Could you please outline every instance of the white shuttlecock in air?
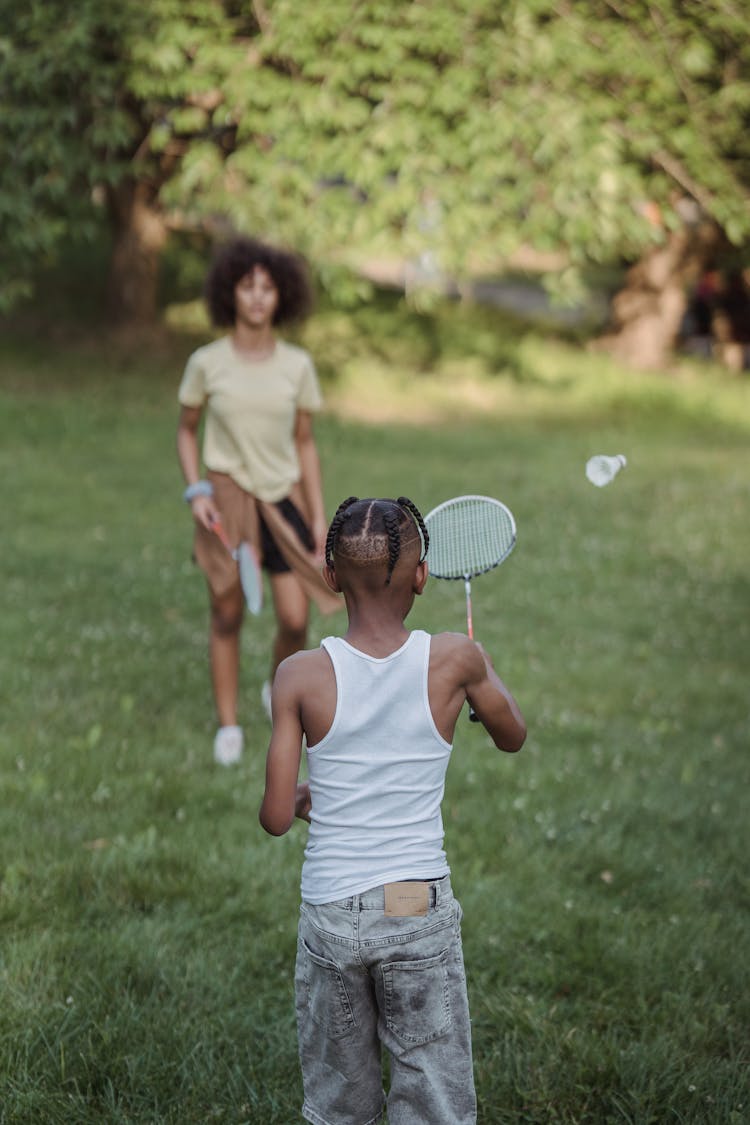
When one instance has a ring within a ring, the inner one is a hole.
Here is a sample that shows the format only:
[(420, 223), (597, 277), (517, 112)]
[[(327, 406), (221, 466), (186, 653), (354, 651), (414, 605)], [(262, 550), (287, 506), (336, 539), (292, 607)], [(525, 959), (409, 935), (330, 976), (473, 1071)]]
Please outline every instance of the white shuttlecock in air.
[(610, 483), (614, 478), (627, 463), (625, 455), (619, 454), (613, 456), (603, 455), (592, 456), (586, 463), (586, 478), (597, 487), (602, 487)]

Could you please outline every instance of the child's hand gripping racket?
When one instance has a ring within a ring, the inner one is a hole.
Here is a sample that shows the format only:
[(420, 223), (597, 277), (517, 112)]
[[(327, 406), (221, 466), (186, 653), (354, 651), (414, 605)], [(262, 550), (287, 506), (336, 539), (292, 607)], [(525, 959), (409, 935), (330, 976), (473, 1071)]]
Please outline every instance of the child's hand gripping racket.
[(212, 530), (220, 540), (233, 558), (238, 564), (241, 585), (249, 611), (256, 616), (260, 613), (262, 607), (263, 593), (262, 574), (256, 550), (251, 543), (244, 541), (235, 549), (231, 546), (225, 530), (218, 517), (211, 525)]
[[(514, 517), (508, 508), (498, 500), (481, 495), (466, 495), (449, 500), (437, 506), (424, 519), (430, 538), (427, 559), (430, 573), (437, 578), (455, 580), (463, 579), (465, 585), (468, 635), (474, 640), (471, 595), (471, 579), (496, 567), (505, 560), (514, 548), (516, 540), (516, 527)], [(478, 721), (476, 714), (470, 708), (470, 720)]]

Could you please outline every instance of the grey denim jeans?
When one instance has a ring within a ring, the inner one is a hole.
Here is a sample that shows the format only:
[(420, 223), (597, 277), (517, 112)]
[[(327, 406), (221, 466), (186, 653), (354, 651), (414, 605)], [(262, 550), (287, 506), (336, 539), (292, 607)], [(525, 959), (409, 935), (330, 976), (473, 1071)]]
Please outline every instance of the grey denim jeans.
[[(447, 876), (429, 883), (429, 907), (426, 916), (393, 917), (384, 915), (384, 892), (382, 886), (324, 906), (301, 903), (295, 982), (299, 1048), (304, 1090), (303, 1117), (314, 1125), (371, 1125), (381, 1119), (386, 1102), (389, 1125), (474, 1125), (476, 1118), (469, 1012), (460, 931), (461, 910)], [(390, 1065), (390, 1088), (386, 1099), (383, 1091), (382, 1048), (387, 1049)]]

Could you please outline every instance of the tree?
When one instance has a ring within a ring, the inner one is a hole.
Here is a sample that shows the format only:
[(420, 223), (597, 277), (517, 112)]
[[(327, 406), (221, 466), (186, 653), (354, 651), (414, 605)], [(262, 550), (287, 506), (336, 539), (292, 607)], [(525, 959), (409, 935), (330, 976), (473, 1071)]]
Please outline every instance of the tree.
[[(30, 185), (15, 240), (51, 248), (63, 222), (83, 223), (92, 187), (107, 197), (116, 233), (115, 276), (134, 284), (115, 286), (120, 308), (140, 317), (153, 305), (154, 266), (166, 224), (226, 221), (298, 245), (326, 268), (350, 250), (415, 258), (429, 253), (448, 273), (499, 267), (526, 246), (564, 262), (553, 281), (561, 295), (576, 296), (588, 266), (599, 263), (641, 263), (629, 278), (612, 343), (630, 357), (658, 364), (666, 354), (680, 321), (686, 284), (718, 245), (744, 246), (750, 239), (750, 44), (741, 7), (735, 0), (429, 0), (421, 2), (257, 0), (251, 7), (236, 0), (123, 0), (118, 10), (100, 12), (93, 0), (69, 7), (60, 0), (35, 0), (22, 12), (2, 0), (15, 31), (4, 51), (12, 114), (0, 124), (0, 135), (19, 142), (32, 122), (36, 140), (31, 152), (23, 152), (16, 180), (0, 170), (0, 217), (13, 214), (14, 184)], [(59, 156), (51, 179), (45, 168), (49, 150)], [(33, 214), (44, 218), (31, 236)]]
[[(686, 286), (721, 245), (743, 246), (750, 237), (750, 43), (741, 6), (729, 0), (506, 0), (464, 0), (388, 6), (373, 0), (356, 5), (330, 0), (302, 18), (294, 0), (277, 0), (270, 9), (258, 49), (274, 80), (261, 88), (242, 85), (235, 93), (241, 109), (237, 148), (227, 161), (232, 183), (223, 205), (244, 223), (246, 199), (257, 209), (265, 170), (251, 157), (257, 136), (265, 136), (275, 189), (263, 203), (268, 224), (290, 229), (301, 212), (300, 238), (386, 252), (395, 246), (413, 258), (429, 249), (449, 271), (508, 263), (523, 246), (561, 253), (566, 264), (554, 279), (560, 293), (575, 296), (588, 265), (638, 261), (617, 304), (614, 346), (631, 361), (660, 366), (675, 338), (684, 309)], [(427, 208), (440, 215), (439, 223), (426, 221)]]
[(147, 321), (155, 314), (158, 259), (166, 237), (169, 216), (160, 195), (188, 150), (207, 144), (218, 153), (231, 149), (235, 123), (214, 116), (228, 74), (241, 63), (245, 50), (244, 32), (258, 30), (251, 16), (245, 23), (213, 0), (121, 0), (115, 6), (84, 0), (72, 5), (63, 0), (28, 0), (24, 6), (0, 0), (0, 87), (0, 224), (4, 254), (0, 299), (6, 305), (30, 290), (30, 278), (39, 262), (51, 258), (66, 233), (94, 237), (99, 231), (102, 205), (110, 218), (113, 243), (109, 290), (111, 308), (121, 320)]

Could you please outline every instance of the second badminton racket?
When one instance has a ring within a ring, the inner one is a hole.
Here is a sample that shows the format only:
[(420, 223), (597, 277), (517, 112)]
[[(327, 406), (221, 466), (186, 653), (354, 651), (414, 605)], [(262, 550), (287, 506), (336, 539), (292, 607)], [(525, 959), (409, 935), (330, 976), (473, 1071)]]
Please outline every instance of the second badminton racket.
[(232, 548), (225, 530), (221, 523), (218, 519), (212, 523), (211, 528), (234, 559), (238, 564), (240, 580), (247, 606), (251, 613), (256, 616), (261, 612), (263, 599), (263, 587), (261, 570), (257, 554), (253, 546), (248, 542), (244, 541), (239, 544), (238, 548)]

